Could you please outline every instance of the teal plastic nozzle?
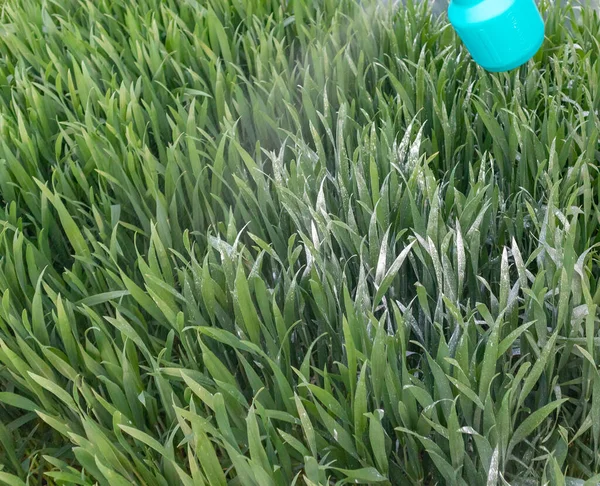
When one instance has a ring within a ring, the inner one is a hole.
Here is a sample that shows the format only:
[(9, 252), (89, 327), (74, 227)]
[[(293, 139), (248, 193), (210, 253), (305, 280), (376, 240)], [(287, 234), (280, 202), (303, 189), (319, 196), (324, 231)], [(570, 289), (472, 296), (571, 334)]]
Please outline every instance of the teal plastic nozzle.
[(448, 11), (449, 18), (452, 25), (470, 53), (474, 61), (488, 71), (493, 72), (500, 72), (512, 70), (524, 64), (535, 55), (540, 48), (544, 40), (544, 22), (534, 0), (451, 0)]

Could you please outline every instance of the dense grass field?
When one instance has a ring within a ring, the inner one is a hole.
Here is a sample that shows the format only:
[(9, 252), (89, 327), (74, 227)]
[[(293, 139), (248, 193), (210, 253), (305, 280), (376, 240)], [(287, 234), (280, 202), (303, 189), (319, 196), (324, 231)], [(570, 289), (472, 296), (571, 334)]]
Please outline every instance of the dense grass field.
[(545, 46), (527, 66), (509, 74), (488, 75), (472, 63), (443, 16), (433, 16), (426, 3), (409, 1), (406, 7), (361, 0), (3, 0), (0, 27), (0, 484), (25, 485), (270, 486), (348, 484), (419, 485), (600, 485), (600, 183), (600, 17), (596, 9), (542, 5), (548, 28)]

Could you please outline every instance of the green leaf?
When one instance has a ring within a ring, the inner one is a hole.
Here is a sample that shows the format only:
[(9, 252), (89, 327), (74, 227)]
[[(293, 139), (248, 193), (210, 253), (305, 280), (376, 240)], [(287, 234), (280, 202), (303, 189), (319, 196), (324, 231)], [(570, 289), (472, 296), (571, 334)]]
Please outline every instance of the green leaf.
[(55, 383), (43, 377), (28, 371), (28, 375), (37, 383), (43, 388), (50, 392), (58, 398), (66, 405), (72, 410), (77, 410), (77, 406), (74, 401), (70, 394), (66, 392), (63, 388), (59, 386)]
[(453, 466), (455, 470), (459, 471), (463, 464), (465, 453), (465, 447), (463, 438), (460, 430), (460, 426), (456, 409), (456, 402), (454, 402), (451, 409), (448, 420), (448, 432), (450, 453)]
[(501, 325), (496, 323), (491, 330), (485, 349), (481, 370), (479, 382), (479, 400), (483, 403), (487, 395), (493, 378), (496, 372), (497, 361), (498, 357), (498, 344)]
[(91, 307), (111, 301), (120, 299), (131, 294), (128, 290), (123, 290), (121, 291), (116, 291), (106, 292), (91, 296), (85, 298), (78, 302), (77, 305), (83, 305)]
[(119, 423), (119, 428), (130, 436), (148, 446), (157, 452), (164, 457), (169, 457), (167, 451), (164, 446), (155, 439), (144, 432), (132, 427), (120, 424)]
[(375, 468), (365, 468), (353, 470), (342, 469), (340, 468), (330, 468), (345, 475), (348, 480), (354, 484), (369, 484), (382, 482), (386, 482), (388, 479), (377, 471)]
[(371, 448), (378, 470), (387, 475), (389, 466), (388, 465), (388, 454), (385, 443), (385, 432), (381, 422), (383, 415), (383, 410), (377, 410), (374, 414), (367, 414), (369, 421), (369, 436)]
[(90, 257), (90, 250), (81, 232), (79, 227), (62, 202), (60, 196), (52, 193), (44, 184), (36, 180), (37, 185), (43, 193), (54, 206), (57, 212), (64, 231), (75, 252), (76, 255), (86, 258)]
[(569, 399), (559, 399), (540, 408), (528, 416), (519, 426), (512, 435), (508, 448), (508, 454), (509, 456), (515, 446), (523, 440), (530, 434), (555, 410)]
[(354, 407), (353, 412), (355, 436), (357, 445), (362, 442), (362, 436), (366, 431), (367, 423), (367, 419), (365, 415), (367, 412), (367, 395), (366, 378), (367, 362), (365, 362), (362, 367), (359, 377), (354, 400)]
[(555, 343), (558, 336), (558, 332), (555, 332), (550, 338), (542, 350), (539, 358), (535, 361), (533, 366), (523, 384), (518, 400), (517, 409), (519, 408), (533, 389), (543, 372), (549, 358), (554, 349)]
[(12, 474), (6, 472), (0, 471), (0, 482), (4, 483), (7, 486), (26, 486), (26, 483), (22, 481), (19, 477)]
[(315, 434), (314, 429), (309, 417), (303, 404), (299, 396), (294, 394), (295, 401), (305, 438), (309, 445), (312, 456), (316, 458), (318, 457), (317, 452), (317, 447)]
[(496, 486), (497, 484), (499, 472), (499, 450), (497, 446), (492, 454), (491, 461), (487, 476), (487, 486)]
[(40, 409), (35, 403), (28, 399), (22, 396), (9, 392), (0, 392), (0, 402), (4, 403), (13, 407), (19, 408), (23, 410), (34, 412)]
[(373, 307), (377, 306), (391, 285), (393, 281), (416, 242), (416, 240), (408, 244), (400, 253), (396, 258), (386, 273), (381, 283), (377, 288), (377, 292), (373, 301)]

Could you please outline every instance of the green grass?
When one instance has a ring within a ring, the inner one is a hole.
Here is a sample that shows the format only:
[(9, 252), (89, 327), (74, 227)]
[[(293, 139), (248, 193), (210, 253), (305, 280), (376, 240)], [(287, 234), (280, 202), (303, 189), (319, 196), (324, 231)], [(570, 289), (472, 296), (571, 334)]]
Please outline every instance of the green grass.
[(318, 485), (355, 483), (405, 485), (599, 484), (600, 464), (600, 217), (599, 200), (600, 18), (597, 11), (543, 5), (548, 35), (543, 49), (527, 66), (509, 74), (489, 75), (473, 64), (444, 18), (433, 18), (424, 2), (399, 9), (357, 0), (6, 0), (0, 18), (0, 481), (10, 485)]

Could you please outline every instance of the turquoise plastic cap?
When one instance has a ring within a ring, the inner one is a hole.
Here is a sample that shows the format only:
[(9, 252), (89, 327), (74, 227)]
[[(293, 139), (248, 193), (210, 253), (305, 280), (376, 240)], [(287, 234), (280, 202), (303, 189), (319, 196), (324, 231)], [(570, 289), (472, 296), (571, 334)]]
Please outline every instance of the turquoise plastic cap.
[(449, 18), (452, 25), (470, 53), (474, 61), (488, 71), (493, 72), (500, 72), (512, 70), (524, 64), (535, 55), (540, 48), (544, 40), (544, 22), (534, 0), (451, 0), (448, 12)]

